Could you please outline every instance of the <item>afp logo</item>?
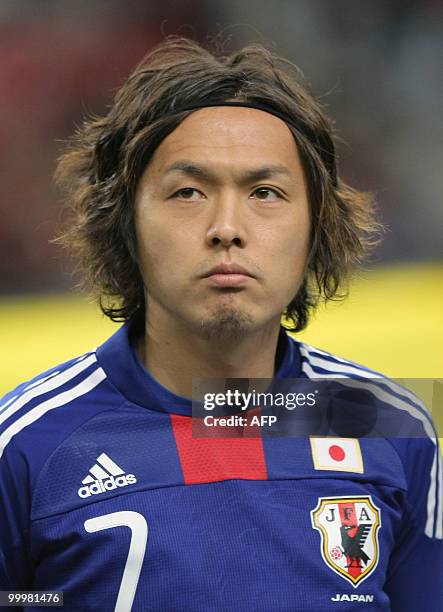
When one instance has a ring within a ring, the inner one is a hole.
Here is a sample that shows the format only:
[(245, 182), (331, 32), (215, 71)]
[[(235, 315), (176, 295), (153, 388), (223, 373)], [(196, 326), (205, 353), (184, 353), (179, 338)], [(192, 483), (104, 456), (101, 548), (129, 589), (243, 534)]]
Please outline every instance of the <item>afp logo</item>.
[(311, 519), (312, 527), (320, 533), (320, 546), (322, 557), (327, 566), (355, 587), (371, 575), (378, 563), (379, 557), (378, 531), (381, 526), (381, 515), (380, 510), (373, 502), (371, 496), (351, 496), (347, 497), (319, 497), (317, 507), (311, 511)]

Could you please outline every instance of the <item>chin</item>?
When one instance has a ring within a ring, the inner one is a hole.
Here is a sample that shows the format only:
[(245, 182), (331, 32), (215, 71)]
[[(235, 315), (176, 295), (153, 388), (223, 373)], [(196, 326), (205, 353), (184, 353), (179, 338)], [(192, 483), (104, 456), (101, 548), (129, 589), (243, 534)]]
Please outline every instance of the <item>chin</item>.
[(201, 318), (199, 323), (199, 331), (202, 336), (208, 339), (227, 340), (233, 340), (252, 332), (256, 326), (256, 322), (253, 316), (249, 313), (236, 307), (223, 305), (216, 308), (209, 314)]

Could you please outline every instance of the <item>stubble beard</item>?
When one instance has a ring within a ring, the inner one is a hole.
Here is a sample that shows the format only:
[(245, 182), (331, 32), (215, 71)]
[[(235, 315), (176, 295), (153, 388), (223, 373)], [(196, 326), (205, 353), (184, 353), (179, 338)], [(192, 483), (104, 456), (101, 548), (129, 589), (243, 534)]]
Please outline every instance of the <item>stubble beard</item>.
[(251, 331), (254, 320), (250, 314), (234, 306), (227, 304), (218, 304), (207, 317), (201, 319), (200, 324), (200, 331), (203, 337), (207, 340), (216, 340), (226, 342), (236, 340), (244, 336)]

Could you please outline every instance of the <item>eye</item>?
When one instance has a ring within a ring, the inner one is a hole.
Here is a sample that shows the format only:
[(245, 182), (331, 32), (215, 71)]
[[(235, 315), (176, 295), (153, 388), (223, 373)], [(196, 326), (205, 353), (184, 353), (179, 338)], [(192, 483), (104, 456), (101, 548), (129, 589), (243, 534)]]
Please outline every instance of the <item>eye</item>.
[(179, 190), (174, 193), (172, 197), (190, 201), (195, 201), (201, 199), (205, 197), (203, 193), (196, 189), (191, 187), (187, 187)]
[(282, 195), (278, 191), (273, 188), (264, 186), (262, 187), (257, 187), (251, 195), (251, 197), (254, 197), (259, 200), (266, 201), (274, 201), (282, 199)]

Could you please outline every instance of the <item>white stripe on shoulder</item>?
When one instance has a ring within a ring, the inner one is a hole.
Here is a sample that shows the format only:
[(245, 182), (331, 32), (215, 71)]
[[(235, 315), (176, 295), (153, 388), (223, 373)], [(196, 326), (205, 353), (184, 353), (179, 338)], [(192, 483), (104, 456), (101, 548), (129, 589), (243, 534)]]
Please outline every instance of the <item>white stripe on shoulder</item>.
[[(22, 394), (26, 391), (30, 389), (38, 386), (44, 382), (52, 378), (60, 373), (59, 371), (55, 371), (50, 374), (32, 382), (25, 386), (21, 392)], [(0, 413), (19, 397), (21, 393), (18, 393), (12, 397), (2, 405), (0, 402)]]
[[(421, 405), (416, 396), (407, 389), (396, 383), (387, 377), (373, 370), (338, 357), (320, 350), (301, 343), (300, 350), (303, 356), (314, 366), (318, 366), (331, 372), (355, 374), (363, 378), (372, 379), (379, 379), (384, 385), (388, 387), (394, 392), (419, 406)], [(325, 358), (317, 357), (312, 352), (324, 354)], [(341, 363), (335, 363), (337, 358)], [(332, 361), (328, 357), (334, 358)]]
[(370, 372), (378, 376), (382, 377), (383, 375), (378, 372), (360, 364), (354, 362), (338, 356), (332, 353), (323, 350), (305, 343), (299, 343), (308, 351), (311, 356), (314, 352), (328, 359), (334, 360), (331, 362), (339, 362), (348, 366), (351, 366), (363, 371)]
[(437, 455), (435, 454), (431, 469), (430, 478), (430, 486), (428, 491), (427, 502), (427, 519), (425, 527), (425, 533), (428, 537), (433, 538), (434, 518), (434, 512), (436, 497), (436, 482), (437, 460)]
[(384, 378), (383, 375), (363, 366), (357, 364), (342, 358), (337, 358), (335, 355), (321, 351), (321, 355), (319, 350), (303, 343), (300, 343), (300, 349), (306, 358), (308, 358), (311, 363), (316, 364), (327, 369), (331, 369), (337, 371), (349, 371), (364, 375), (369, 375), (372, 377), (377, 377)]
[[(368, 386), (370, 391), (379, 399), (399, 409), (407, 412), (422, 422), (426, 432), (431, 439), (435, 439), (436, 435), (431, 416), (425, 407), (415, 395), (407, 389), (399, 385), (388, 378), (379, 374), (375, 376), (363, 368), (362, 369), (351, 367), (347, 368), (329, 361), (325, 361), (319, 358), (312, 357), (306, 345), (300, 345), (300, 352), (304, 358), (302, 366), (302, 370), (311, 378), (344, 378), (352, 380), (352, 375), (356, 375), (373, 382), (373, 384)], [(320, 373), (314, 371), (311, 365), (320, 367), (327, 370), (327, 373)], [(384, 390), (384, 387), (388, 387), (396, 395), (392, 395), (389, 391)], [(358, 383), (350, 386), (360, 386), (362, 383)]]
[(441, 452), (440, 448), (438, 446), (437, 450), (438, 460), (438, 464), (439, 484), (437, 488), (437, 501), (436, 526), (436, 534), (435, 534), (438, 539), (443, 539), (443, 473), (442, 475), (443, 464)]
[(36, 421), (49, 411), (62, 406), (87, 393), (93, 389), (105, 379), (106, 375), (102, 368), (98, 367), (96, 370), (81, 382), (72, 388), (57, 395), (45, 401), (26, 413), (4, 430), (0, 437), (0, 457), (1, 457), (7, 445), (15, 435), (25, 428)]
[[(9, 405), (24, 393), (30, 389), (38, 386), (47, 380), (51, 379), (57, 375), (63, 370), (58, 369), (53, 371), (46, 375), (42, 374), (34, 378), (20, 387), (24, 387), (12, 397), (2, 404), (2, 400), (0, 398), (0, 413)], [(94, 351), (90, 351), (71, 361), (71, 366), (82, 361), (89, 357), (90, 355), (95, 353), (95, 349)], [(60, 368), (63, 366), (59, 366)]]
[(437, 443), (430, 476), (430, 486), (428, 491), (427, 504), (427, 519), (425, 529), (425, 534), (429, 537), (443, 540), (443, 487), (442, 460), (441, 451), (438, 443)]
[[(431, 418), (427, 412), (423, 412), (416, 407), (396, 397), (377, 386), (375, 382), (371, 384), (367, 384), (367, 390), (380, 400), (398, 409), (406, 412), (421, 422), (424, 430), (431, 441), (436, 445), (436, 435)], [(336, 378), (340, 378), (340, 383), (345, 386), (357, 388), (361, 389), (364, 384), (362, 381), (355, 380), (345, 374), (333, 373), (326, 374), (315, 372), (307, 362), (302, 365), (302, 369), (308, 377), (313, 379)]]
[(53, 391), (72, 379), (97, 361), (97, 355), (93, 354), (86, 358), (78, 362), (54, 376), (50, 376), (35, 386), (31, 385), (23, 394), (17, 396), (12, 403), (8, 402), (3, 408), (0, 414), (0, 425), (31, 400), (48, 392)]

